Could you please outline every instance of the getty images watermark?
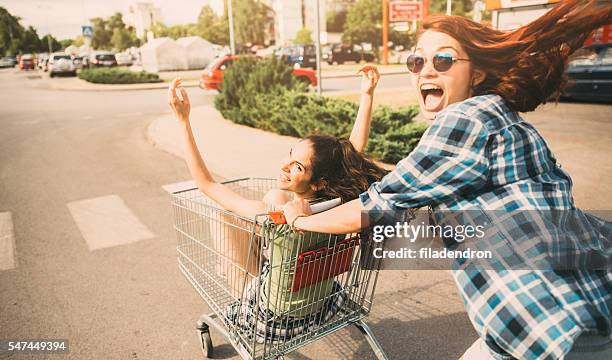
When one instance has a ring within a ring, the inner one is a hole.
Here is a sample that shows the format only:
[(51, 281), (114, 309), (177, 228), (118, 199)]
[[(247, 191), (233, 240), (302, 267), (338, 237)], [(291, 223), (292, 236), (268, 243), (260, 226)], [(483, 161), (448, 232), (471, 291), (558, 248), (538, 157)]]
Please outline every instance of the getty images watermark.
[[(419, 239), (451, 238), (458, 243), (462, 243), (467, 239), (483, 239), (485, 236), (485, 225), (458, 225), (454, 226), (448, 225), (432, 225), (423, 223), (415, 224), (408, 222), (398, 222), (393, 225), (375, 225), (372, 229), (372, 240), (378, 244), (388, 239), (402, 239), (413, 245)], [(373, 256), (380, 259), (445, 259), (464, 258), (491, 259), (493, 256), (493, 252), (489, 250), (476, 250), (469, 248), (461, 250), (451, 250), (444, 247), (440, 249), (429, 247), (422, 247), (417, 249), (413, 247), (403, 247), (399, 249), (387, 250), (381, 247), (375, 247), (372, 252)]]
[(362, 213), (362, 220), (371, 225), (362, 233), (361, 250), (361, 265), (366, 268), (399, 269), (459, 269), (477, 265), (480, 269), (503, 270), (612, 270), (612, 237), (612, 211), (602, 211), (584, 212), (573, 209), (529, 210), (490, 210), (476, 209), (459, 211), (371, 211)]

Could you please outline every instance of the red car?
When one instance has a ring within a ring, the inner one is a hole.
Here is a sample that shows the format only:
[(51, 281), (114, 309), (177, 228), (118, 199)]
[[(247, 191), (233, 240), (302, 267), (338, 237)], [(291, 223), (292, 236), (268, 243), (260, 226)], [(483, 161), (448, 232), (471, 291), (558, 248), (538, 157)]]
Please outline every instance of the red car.
[[(203, 71), (199, 85), (201, 89), (219, 90), (219, 85), (223, 83), (224, 72), (240, 56), (232, 55), (226, 55), (213, 62)], [(293, 69), (293, 74), (301, 81), (303, 81), (313, 86), (317, 86), (316, 72), (313, 70), (300, 68), (302, 69)]]
[(25, 54), (21, 56), (20, 56), (18, 65), (21, 70), (34, 70), (35, 67), (34, 60), (33, 56), (29, 54)]

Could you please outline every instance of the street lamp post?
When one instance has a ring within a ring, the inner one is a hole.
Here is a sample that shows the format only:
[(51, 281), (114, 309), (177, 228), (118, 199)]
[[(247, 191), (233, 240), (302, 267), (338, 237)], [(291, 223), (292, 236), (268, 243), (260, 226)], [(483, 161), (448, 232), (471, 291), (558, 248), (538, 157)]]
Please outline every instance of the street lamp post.
[(228, 17), (229, 23), (230, 48), (231, 55), (235, 55), (235, 49), (234, 30), (233, 17), (232, 4), (232, 0), (227, 0)]
[(315, 41), (316, 49), (316, 56), (317, 78), (317, 93), (321, 96), (322, 90), (321, 64), (321, 60), (320, 27), (320, 0), (316, 0), (316, 43)]

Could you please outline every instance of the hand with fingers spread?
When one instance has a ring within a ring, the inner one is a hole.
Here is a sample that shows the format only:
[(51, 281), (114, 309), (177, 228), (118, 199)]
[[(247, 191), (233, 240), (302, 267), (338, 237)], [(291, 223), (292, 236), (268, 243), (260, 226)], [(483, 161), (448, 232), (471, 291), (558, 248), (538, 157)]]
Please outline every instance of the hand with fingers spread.
[[(169, 104), (175, 115), (178, 120), (182, 122), (189, 122), (190, 107), (190, 103), (188, 95), (185, 89), (181, 85), (181, 78), (175, 78), (171, 83), (169, 87), (168, 94), (168, 98)], [(176, 93), (178, 91), (180, 95)]]
[(357, 74), (361, 73), (362, 75), (361, 88), (361, 92), (369, 95), (373, 95), (375, 89), (380, 78), (379, 72), (376, 66), (372, 65), (365, 65), (358, 70)]

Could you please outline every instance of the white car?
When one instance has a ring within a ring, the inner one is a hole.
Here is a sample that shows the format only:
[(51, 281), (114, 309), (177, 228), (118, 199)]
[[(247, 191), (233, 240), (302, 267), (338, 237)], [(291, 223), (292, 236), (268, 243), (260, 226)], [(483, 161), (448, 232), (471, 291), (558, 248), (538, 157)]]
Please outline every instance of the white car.
[(71, 56), (64, 53), (57, 53), (53, 54), (49, 57), (48, 66), (49, 76), (52, 77), (59, 74), (69, 74), (75, 77), (76, 73), (76, 67)]
[(118, 66), (131, 66), (133, 62), (133, 59), (131, 55), (127, 53), (118, 53), (114, 55)]

